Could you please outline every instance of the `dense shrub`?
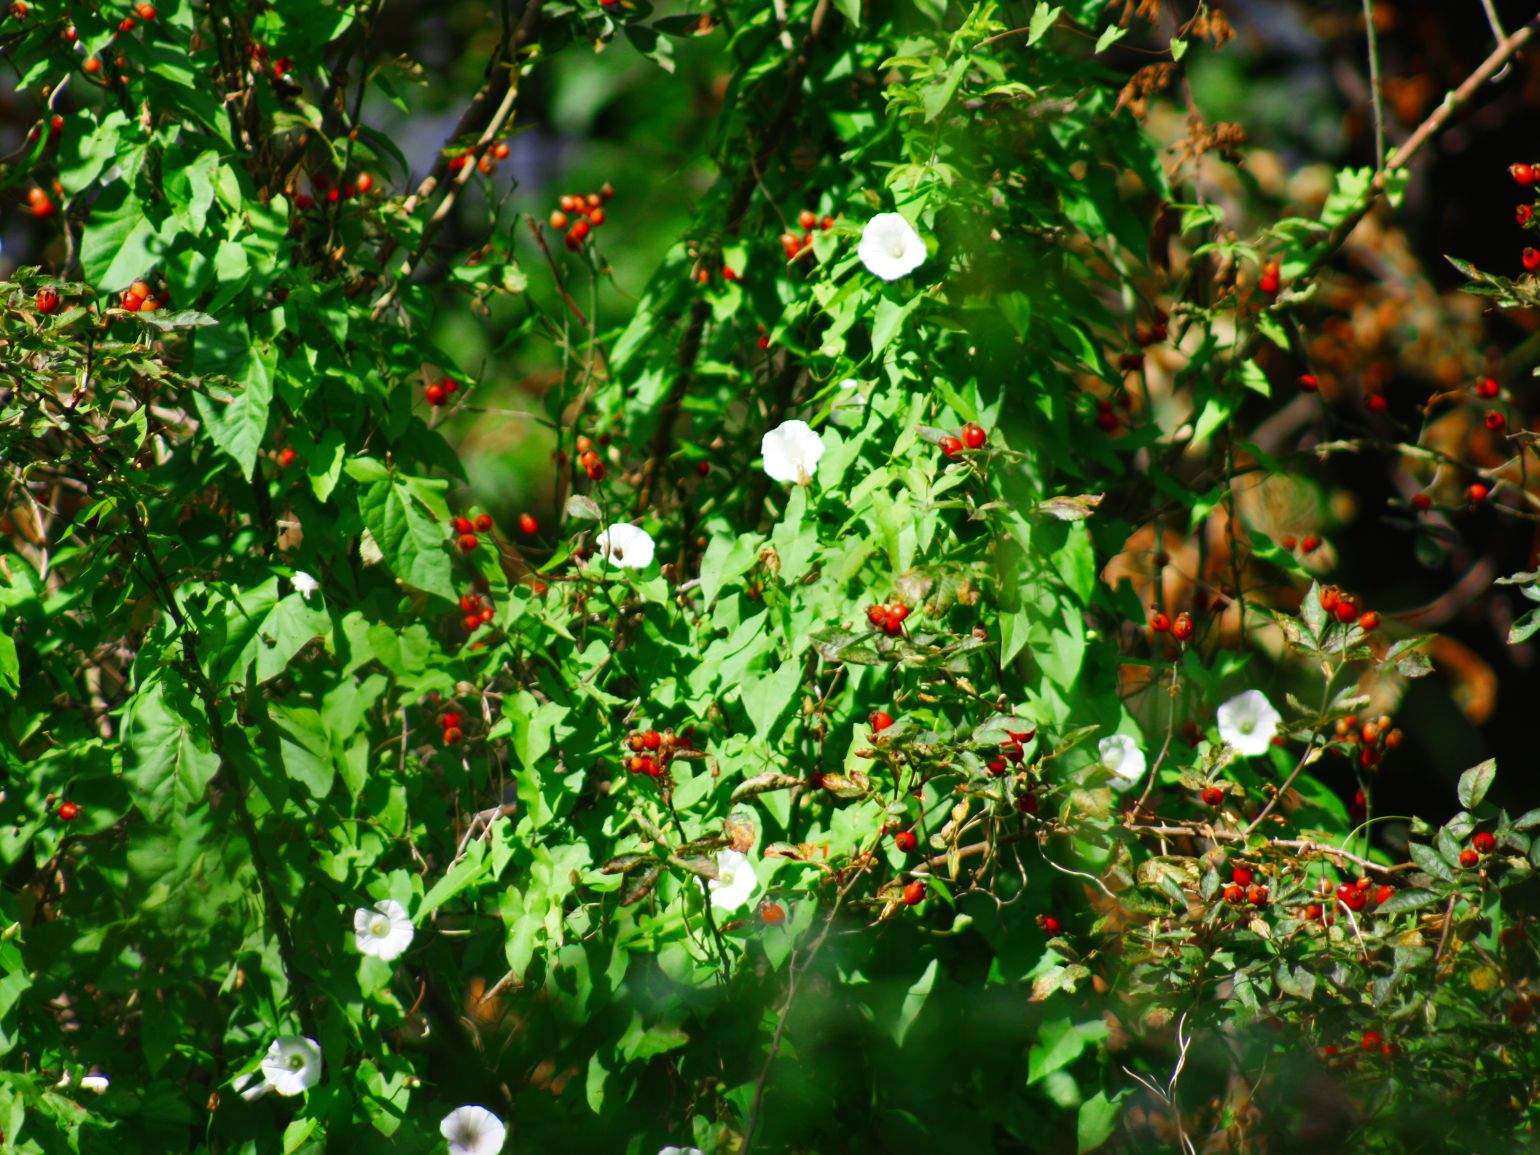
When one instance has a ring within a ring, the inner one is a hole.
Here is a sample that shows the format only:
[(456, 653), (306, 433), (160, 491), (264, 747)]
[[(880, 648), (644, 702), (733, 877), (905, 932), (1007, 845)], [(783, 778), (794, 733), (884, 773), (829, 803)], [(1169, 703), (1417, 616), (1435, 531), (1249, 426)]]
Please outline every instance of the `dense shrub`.
[[(438, 99), (378, 45), (392, 17), (383, 3), (166, 4), (123, 11), (49, 0), (13, 6), (5, 36), (39, 129), (12, 173), (50, 245), (3, 287), (0, 449), (9, 489), (0, 570), (0, 860), (0, 1132), (16, 1151), (442, 1150), (495, 1150), (499, 1119), (511, 1150), (794, 1150), (1511, 1149), (1527, 1131), (1540, 1056), (1529, 1021), (1533, 938), (1503, 898), (1532, 871), (1537, 810), (1514, 819), (1488, 799), (1493, 764), (1467, 770), (1447, 825), (1374, 813), (1376, 770), (1401, 744), (1394, 703), (1431, 666), (1421, 639), (1333, 585), (1318, 541), (1285, 539), (1323, 499), (1304, 455), (1267, 447), (1254, 432), (1285, 401), (1321, 406), (1301, 343), (1317, 273), (1376, 202), (1396, 197), (1415, 141), (1376, 170), (1343, 169), (1316, 216), (1285, 216), (1246, 239), (1218, 200), (1197, 198), (1140, 118), (1229, 27), (1207, 8), (1173, 31), (1158, 10), (829, 0), (689, 6), (532, 1), (478, 14), (477, 81), (429, 175), (414, 177), (397, 141)], [(622, 159), (603, 189), (503, 196), (498, 177), (525, 93), (549, 71), (622, 39), (685, 84), (730, 69), (708, 145), (713, 177), (642, 284), (617, 278), (605, 231), (639, 205)], [(559, 466), (542, 516), (477, 506), (449, 429), (502, 414), (511, 361), (542, 374), (536, 442)], [(1469, 503), (1533, 517), (1523, 482), (1425, 447), (1444, 467), (1396, 515), (1450, 521)], [(1374, 393), (1313, 448), (1324, 457), (1411, 435), (1374, 433)], [(1192, 121), (1184, 159), (1238, 149), (1237, 128)], [(1161, 55), (1130, 78), (1099, 63), (1125, 34)], [(1533, 307), (1533, 285), (1467, 271), (1504, 306)], [(489, 333), (491, 357), (467, 360), (467, 325)]]

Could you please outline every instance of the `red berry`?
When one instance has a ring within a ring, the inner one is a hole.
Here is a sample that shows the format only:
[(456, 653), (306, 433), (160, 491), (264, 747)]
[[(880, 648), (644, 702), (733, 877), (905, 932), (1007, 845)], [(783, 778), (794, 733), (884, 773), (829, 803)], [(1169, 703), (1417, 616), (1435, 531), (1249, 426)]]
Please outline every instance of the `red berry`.
[(1368, 396), (1366, 403), (1368, 408), (1372, 412), (1377, 414), (1386, 412), (1388, 408), (1388, 402), (1383, 394), (1375, 393)]
[(452, 519), (452, 525), (456, 534), (461, 535), (472, 533), (474, 527), (470, 519), (462, 516), (457, 516)]
[(1307, 905), (1304, 911), (1304, 918), (1308, 921), (1313, 921), (1318, 919), (1322, 916), (1323, 910), (1322, 906), (1317, 903), (1312, 903)]
[(482, 621), (480, 612), (466, 614), (462, 619), (462, 624), (467, 632), (473, 632), (478, 628)]
[(1203, 803), (1210, 807), (1217, 807), (1224, 801), (1225, 793), (1220, 787), (1210, 786), (1203, 789), (1200, 796)]
[(567, 233), (568, 240), (574, 242), (580, 242), (592, 231), (588, 220), (581, 217), (572, 223)]
[(893, 717), (885, 711), (878, 710), (872, 712), (869, 716), (869, 727), (872, 733), (878, 733), (892, 726), (894, 721)]
[(958, 456), (964, 450), (964, 442), (956, 436), (948, 435), (941, 438), (940, 447), (945, 456), (950, 458)]
[(149, 22), (154, 20), (158, 14), (156, 8), (147, 2), (137, 4), (135, 11), (142, 21)]
[(461, 550), (468, 553), (477, 549), (479, 544), (479, 538), (473, 533), (465, 533), (458, 536), (458, 545)]
[(474, 525), (476, 530), (483, 533), (489, 532), (493, 527), (493, 519), (488, 513), (482, 513), (475, 518)]
[(1534, 167), (1526, 163), (1515, 163), (1508, 168), (1513, 180), (1521, 186), (1528, 186), (1534, 183), (1537, 175)]
[(1473, 849), (1468, 848), (1461, 851), (1459, 857), (1459, 863), (1462, 867), (1469, 868), (1476, 866), (1480, 858), (1479, 854)]
[(44, 315), (51, 315), (59, 310), (61, 303), (61, 298), (58, 292), (51, 287), (45, 287), (38, 290), (35, 297), (35, 305), (38, 312)]
[(913, 831), (900, 831), (894, 835), (893, 841), (896, 849), (905, 854), (913, 852), (919, 843), (917, 837)]
[(1533, 209), (1531, 205), (1525, 204), (1521, 204), (1516, 207), (1515, 214), (1516, 223), (1521, 226), (1527, 225), (1533, 219)]
[(1533, 272), (1540, 269), (1540, 251), (1532, 247), (1525, 247), (1521, 254), (1521, 262), (1526, 272)]
[(1376, 629), (1380, 622), (1380, 616), (1378, 612), (1374, 611), (1366, 611), (1360, 617), (1358, 623), (1360, 629), (1365, 632), (1371, 632)]
[(1338, 621), (1344, 623), (1351, 623), (1358, 617), (1359, 611), (1356, 605), (1350, 600), (1344, 598), (1338, 601), (1333, 612)]
[(1222, 893), (1222, 897), (1227, 904), (1234, 905), (1240, 904), (1244, 899), (1245, 895), (1245, 891), (1243, 887), (1234, 883), (1225, 886)]
[(1491, 492), (1485, 483), (1476, 482), (1467, 487), (1466, 492), (1467, 501), (1472, 505), (1479, 504), (1485, 501)]
[(905, 904), (911, 906), (919, 904), (925, 898), (926, 890), (924, 883), (918, 880), (910, 881), (902, 890), (902, 899)]
[(1341, 596), (1336, 587), (1329, 586), (1320, 590), (1318, 599), (1322, 610), (1328, 613), (1335, 611)]
[(1171, 619), (1167, 614), (1162, 611), (1157, 611), (1150, 618), (1150, 628), (1157, 633), (1164, 633), (1170, 631), (1172, 627)]
[(1039, 915), (1039, 924), (1044, 931), (1051, 936), (1058, 935), (1062, 929), (1062, 924), (1054, 915)]
[(1371, 1029), (1363, 1032), (1360, 1042), (1361, 1048), (1365, 1051), (1379, 1050), (1383, 1043), (1383, 1037), (1380, 1032)]
[(1194, 623), (1190, 613), (1183, 611), (1176, 616), (1171, 625), (1171, 636), (1179, 642), (1185, 642), (1193, 636), (1194, 630)]
[(463, 731), (457, 727), (452, 727), (444, 729), (442, 737), (444, 745), (457, 745), (463, 738)]
[(1251, 885), (1254, 879), (1254, 872), (1247, 865), (1237, 865), (1232, 868), (1231, 875), (1231, 881), (1243, 887)]
[(770, 900), (765, 900), (760, 903), (757, 909), (758, 916), (763, 924), (769, 926), (775, 926), (783, 924), (787, 917), (785, 909), (780, 904)]
[(443, 389), (446, 396), (450, 396), (457, 392), (459, 386), (453, 379), (446, 377), (441, 380), (440, 384)]
[(59, 803), (56, 812), (59, 819), (66, 822), (74, 821), (80, 815), (80, 808), (78, 804), (72, 801), (66, 800)]
[(1486, 831), (1479, 831), (1472, 836), (1471, 845), (1478, 853), (1485, 854), (1490, 853), (1496, 848), (1496, 840), (1494, 835)]
[(1008, 770), (1008, 764), (1007, 760), (1001, 757), (997, 757), (987, 762), (986, 767), (990, 774), (997, 777), (1002, 775)]
[(987, 433), (983, 428), (973, 423), (968, 423), (961, 429), (961, 439), (965, 447), (969, 449), (977, 449), (982, 447), (987, 439)]
[(285, 446), (278, 451), (276, 458), (277, 464), (282, 468), (286, 468), (294, 463), (297, 457), (296, 451), (291, 447)]
[(1412, 508), (1420, 512), (1424, 512), (1431, 508), (1432, 504), (1431, 498), (1427, 493), (1420, 492), (1413, 495), (1410, 501)]
[(427, 385), (424, 391), (425, 398), (428, 404), (435, 407), (442, 405), (445, 399), (445, 392), (442, 386), (436, 383)]
[(439, 723), (442, 729), (456, 728), (462, 725), (463, 719), (460, 713), (453, 711), (448, 711), (441, 715), (439, 719)]
[(1261, 906), (1267, 903), (1269, 895), (1268, 887), (1264, 885), (1252, 885), (1247, 888), (1246, 896), (1247, 901), (1256, 906)]
[(372, 175), (367, 172), (362, 172), (355, 177), (354, 185), (356, 192), (360, 195), (366, 195), (372, 190), (374, 183)]
[(643, 748), (650, 751), (655, 751), (661, 748), (662, 742), (662, 736), (658, 730), (650, 729), (641, 734)]
[(797, 219), (799, 227), (805, 230), (810, 230), (818, 225), (818, 217), (814, 212), (804, 209), (799, 214)]
[(1373, 894), (1373, 901), (1377, 906), (1389, 900), (1395, 893), (1395, 889), (1392, 885), (1386, 884), (1382, 884), (1374, 889)]
[(1312, 535), (1308, 535), (1302, 539), (1301, 544), (1302, 551), (1307, 554), (1315, 552), (1321, 546), (1321, 540), (1318, 536)]
[(1478, 397), (1485, 399), (1491, 399), (1497, 397), (1500, 391), (1499, 383), (1493, 377), (1485, 377), (1478, 381), (1475, 387), (1475, 392)]
[(135, 28), (137, 23), (133, 17), (126, 16), (119, 22), (118, 29), (120, 33), (126, 33), (131, 31)]
[(519, 531), (527, 536), (532, 536), (538, 533), (539, 528), (537, 520), (530, 514), (526, 512), (520, 514), (518, 518)]
[(1314, 393), (1318, 391), (1319, 387), (1318, 379), (1314, 374), (1306, 373), (1300, 375), (1298, 379), (1299, 388), (1306, 393)]
[(1361, 911), (1368, 901), (1365, 892), (1354, 885), (1349, 883), (1343, 883), (1336, 889), (1336, 899), (1352, 911)]
[(1506, 417), (1502, 412), (1495, 410), (1490, 410), (1484, 416), (1484, 423), (1487, 429), (1494, 432), (1502, 431), (1506, 424)]

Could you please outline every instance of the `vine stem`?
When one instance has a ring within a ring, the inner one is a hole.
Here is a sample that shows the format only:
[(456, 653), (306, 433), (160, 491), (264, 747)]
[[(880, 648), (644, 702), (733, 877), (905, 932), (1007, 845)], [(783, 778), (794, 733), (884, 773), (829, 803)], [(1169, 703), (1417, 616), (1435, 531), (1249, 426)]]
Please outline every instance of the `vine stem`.
[(1375, 141), (1375, 159), (1377, 171), (1385, 169), (1385, 120), (1380, 73), (1379, 49), (1373, 14), (1373, 0), (1362, 0), (1367, 48), (1372, 111)]

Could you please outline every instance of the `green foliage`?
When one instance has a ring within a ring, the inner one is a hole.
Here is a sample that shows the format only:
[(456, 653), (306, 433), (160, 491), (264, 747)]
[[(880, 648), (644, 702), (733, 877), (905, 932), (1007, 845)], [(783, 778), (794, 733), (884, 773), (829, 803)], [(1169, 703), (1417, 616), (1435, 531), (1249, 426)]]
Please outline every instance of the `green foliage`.
[[(1093, 1150), (1122, 1141), (1129, 1096), (1182, 1113), (1172, 1059), (1193, 1045), (1255, 1074), (1378, 1029), (1399, 1051), (1334, 1069), (1385, 1099), (1408, 1090), (1481, 1113), (1483, 1143), (1520, 1128), (1536, 1061), (1491, 960), (1517, 950), (1501, 900), (1538, 862), (1533, 827), (1486, 802), (1490, 764), (1460, 780), (1461, 814), (1393, 859), (1313, 769), (1356, 749), (1333, 726), (1364, 707), (1351, 679), (1426, 673), (1415, 638), (1388, 645), (1323, 613), (1320, 590), (1267, 615), (1274, 670), (1212, 628), (1169, 654), (1123, 626), (1145, 611), (1109, 566), (1146, 525), (1243, 524), (1231, 484), (1233, 415), (1270, 392), (1247, 353), (1257, 339), (1285, 345), (1286, 300), (1196, 296), (1175, 316), (1191, 413), (1106, 429), (1151, 266), (1152, 222), (1173, 195), (1157, 150), (1088, 56), (1120, 35), (1095, 6), (850, 3), (725, 4), (700, 13), (535, 1), (488, 17), (488, 85), (415, 194), (386, 118), (426, 113), (404, 66), (373, 48), (380, 4), (165, 5), (130, 35), (112, 14), (41, 0), (10, 50), (31, 95), (72, 82), (64, 135), (7, 176), (57, 188), (68, 255), (1, 288), (0, 457), (13, 493), (0, 563), (0, 1056), (0, 1131), (18, 1152), (440, 1150), (439, 1119), (459, 1103), (486, 1103), (523, 1150)], [(688, 71), (708, 51), (732, 69), (710, 147), (714, 178), (621, 317), (602, 243), (563, 247), (522, 188), (505, 210), (478, 163), (507, 133), (523, 91), (597, 40)], [(544, 536), (453, 527), (474, 513), (445, 415), (490, 405), (490, 370), (461, 357), (458, 324), (484, 325), (499, 354), (553, 367), (541, 403), (564, 467)], [(1219, 703), (1264, 681), (1285, 715), (1285, 749), (1241, 760), (1215, 729)], [(277, 1036), (318, 1042), (325, 1070), (301, 1099), (237, 1093)], [(911, 276), (881, 281), (857, 256), (864, 222), (894, 210), (919, 230), (927, 255)], [(765, 432), (796, 416), (816, 425), (823, 451), (805, 484), (771, 482), (758, 461)], [(1291, 267), (1369, 190), (1370, 174), (1347, 172), (1318, 223), (1276, 229)], [(359, 951), (353, 911), (404, 906), (415, 939), (390, 961)], [(1187, 207), (1194, 259), (1256, 260), (1264, 242), (1236, 243), (1212, 207)], [(1102, 738), (1131, 736), (1150, 768), (1127, 796)], [(607, 528), (635, 523), (657, 544), (651, 564), (608, 556)], [(1243, 857), (1269, 885), (1265, 901), (1225, 901), (1226, 867)], [(1329, 896), (1363, 871), (1396, 887), (1359, 914)], [(820, 223), (790, 261), (775, 237), (805, 207)], [(1186, 453), (1218, 466), (1195, 491), (1161, 467)], [(1297, 578), (1298, 563), (1256, 534), (1258, 564)], [(983, 447), (941, 451), (968, 422), (988, 427)], [(1476, 869), (1460, 860), (1477, 827), (1497, 840)], [(60, 31), (69, 20), (103, 73), (93, 77)], [(1364, 1143), (1395, 1147), (1394, 1125), (1367, 1118)], [(127, 308), (122, 292), (143, 279), (159, 309)], [(893, 602), (910, 616), (890, 630), (868, 611)], [(457, 198), (479, 222), (440, 231)], [(65, 302), (52, 316), (32, 305), (44, 285)], [(446, 377), (459, 387), (442, 408), (424, 399)], [(112, 1080), (99, 1098), (80, 1079), (98, 1069)], [(754, 894), (728, 903), (747, 868)]]

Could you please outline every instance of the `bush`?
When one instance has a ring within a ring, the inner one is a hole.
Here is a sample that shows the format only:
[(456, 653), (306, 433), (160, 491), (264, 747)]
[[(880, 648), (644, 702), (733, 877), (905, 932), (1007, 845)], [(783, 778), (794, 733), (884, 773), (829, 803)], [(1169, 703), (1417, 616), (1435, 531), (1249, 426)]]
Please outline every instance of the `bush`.
[[(1295, 394), (1315, 277), (1376, 202), (1397, 197), (1413, 145), (1378, 169), (1343, 169), (1317, 217), (1283, 216), (1245, 241), (1220, 202), (1186, 203), (1142, 117), (1187, 58), (1229, 38), (1217, 14), (1170, 32), (1086, 0), (1032, 10), (834, 0), (674, 9), (534, 0), (480, 18), (461, 60), (486, 62), (428, 176), (414, 182), (399, 143), (461, 79), (414, 90), (383, 5), (139, 6), (135, 16), (47, 0), (13, 6), (6, 36), (39, 128), (16, 170), (49, 249), (4, 286), (0, 446), (10, 489), (0, 583), (0, 858), (0, 1130), (15, 1151), (496, 1150), (626, 1151), (1218, 1149), (1410, 1149), (1509, 1150), (1528, 1133), (1540, 1057), (1529, 1021), (1533, 938), (1504, 896), (1531, 874), (1540, 810), (1514, 818), (1488, 798), (1494, 764), (1468, 769), (1447, 824), (1374, 814), (1375, 771), (1403, 740), (1390, 711), (1408, 682), (1431, 671), (1424, 641), (1331, 584), (1310, 540), (1292, 544), (1255, 484), (1319, 505), (1307, 460), (1264, 449), (1251, 432)], [(501, 192), (518, 112), (549, 75), (625, 45), (662, 68), (668, 110), (730, 68), (707, 148), (713, 174), (667, 249), (634, 230), (612, 258), (607, 228), (663, 209), (629, 188), (625, 162), (593, 193)], [(463, 466), (457, 441), (507, 423), (558, 463), (551, 497), (510, 504)], [(1442, 511), (1487, 502), (1525, 516), (1524, 485), (1451, 460), (1470, 480), (1429, 487)], [(1130, 78), (1098, 62), (1126, 34), (1163, 54)], [(1533, 306), (1533, 285), (1466, 270), (1505, 307)], [(1188, 150), (1233, 152), (1235, 132), (1196, 122)], [(1316, 445), (1321, 456), (1367, 448), (1370, 435)]]

